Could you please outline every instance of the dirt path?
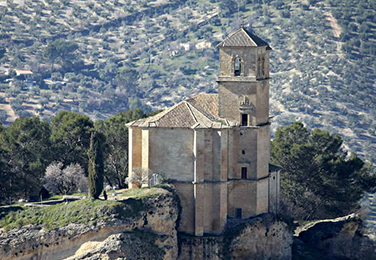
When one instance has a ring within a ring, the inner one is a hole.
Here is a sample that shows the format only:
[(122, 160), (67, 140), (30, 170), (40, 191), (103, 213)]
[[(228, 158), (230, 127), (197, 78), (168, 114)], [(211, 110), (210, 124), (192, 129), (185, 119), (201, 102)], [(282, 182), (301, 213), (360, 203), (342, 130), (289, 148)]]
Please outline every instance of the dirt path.
[(337, 53), (340, 54), (342, 51), (342, 43), (339, 41), (339, 38), (342, 32), (342, 30), (340, 26), (337, 21), (330, 12), (329, 10), (327, 13), (326, 11), (327, 19), (330, 23), (330, 25), (332, 28), (333, 34), (338, 40), (336, 40), (337, 49)]
[(333, 35), (338, 38), (339, 38), (342, 31), (338, 23), (337, 24), (337, 20), (333, 17), (331, 13), (327, 13), (329, 22), (330, 22), (330, 24), (333, 29)]

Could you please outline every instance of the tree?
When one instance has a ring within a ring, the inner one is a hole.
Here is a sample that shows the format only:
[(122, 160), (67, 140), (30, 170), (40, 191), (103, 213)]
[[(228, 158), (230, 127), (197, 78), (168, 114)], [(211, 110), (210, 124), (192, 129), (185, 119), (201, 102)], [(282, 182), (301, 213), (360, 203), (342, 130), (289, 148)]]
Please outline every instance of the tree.
[(116, 185), (120, 188), (126, 187), (125, 179), (128, 175), (128, 128), (124, 125), (127, 123), (142, 118), (146, 117), (143, 111), (139, 109), (134, 110), (129, 110), (125, 112), (122, 112), (104, 121), (98, 120), (95, 124), (95, 130), (105, 135), (106, 141), (106, 152), (104, 169), (105, 177), (109, 184), (112, 186)]
[(92, 132), (90, 140), (90, 147), (88, 151), (88, 157), (89, 161), (88, 168), (88, 176), (89, 192), (89, 196), (97, 200), (103, 189), (103, 182), (104, 176), (103, 172), (104, 170), (103, 153), (102, 151), (105, 140), (105, 138), (103, 134), (96, 132)]
[(145, 169), (138, 167), (134, 169), (133, 168), (132, 174), (128, 179), (129, 183), (134, 187), (141, 188), (143, 184), (148, 184), (148, 182), (149, 178), (152, 173), (150, 170), (151, 169)]
[(139, 73), (135, 70), (131, 68), (125, 66), (121, 68), (120, 67), (119, 72), (116, 76), (117, 85), (127, 90), (128, 96), (137, 93), (137, 82), (139, 78)]
[(62, 40), (55, 40), (46, 47), (43, 52), (43, 57), (50, 62), (51, 66), (51, 72), (52, 74), (54, 64), (59, 61), (60, 61), (62, 66), (67, 68), (73, 65), (73, 64), (76, 60), (76, 50), (78, 49), (78, 45), (76, 43), (68, 41)]
[(4, 47), (0, 47), (0, 60), (5, 56), (6, 50)]
[(83, 168), (78, 164), (71, 164), (64, 169), (63, 169), (63, 164), (60, 162), (52, 162), (46, 169), (46, 173), (43, 179), (44, 185), (47, 190), (56, 194), (71, 194), (75, 192), (87, 192), (87, 178), (85, 177)]
[(61, 111), (51, 121), (51, 140), (54, 153), (54, 159), (62, 162), (64, 166), (74, 163), (78, 163), (83, 166), (84, 169), (87, 169), (88, 161), (87, 154), (90, 144), (90, 136), (93, 129), (93, 123), (88, 116), (66, 111)]
[(224, 16), (225, 16), (231, 13), (235, 13), (237, 11), (238, 5), (235, 1), (231, 0), (221, 0), (219, 4), (220, 9)]
[[(16, 182), (17, 184), (17, 178), (11, 173), (8, 162), (9, 162), (9, 157), (7, 151), (1, 147), (0, 148), (0, 200), (0, 204), (3, 204), (5, 202), (11, 202), (11, 198), (14, 197), (15, 192), (15, 188), (12, 187), (17, 187)], [(1, 135), (3, 135), (5, 130), (1, 123), (0, 124), (0, 131)]]
[(9, 168), (8, 174), (11, 176), (10, 185), (12, 196), (14, 198), (22, 197), (28, 199), (35, 196), (38, 197), (39, 190), (41, 189), (41, 178), (43, 177), (45, 168), (50, 161), (50, 145), (49, 138), (51, 130), (47, 121), (40, 121), (40, 119), (35, 117), (28, 117), (24, 118), (18, 118), (7, 128), (2, 131), (0, 135), (1, 141), (1, 147), (5, 154), (6, 163)]
[(294, 209), (294, 217), (302, 219), (332, 218), (347, 214), (357, 208), (359, 200), (365, 191), (369, 191), (376, 186), (376, 176), (372, 174), (370, 166), (366, 164), (354, 154), (349, 155), (341, 149), (342, 145), (342, 139), (337, 135), (333, 135), (324, 130), (316, 129), (311, 132), (306, 129), (302, 123), (296, 122), (290, 126), (278, 128), (276, 136), (272, 143), (271, 155), (273, 163), (280, 165), (282, 168), (281, 192), (283, 201)]

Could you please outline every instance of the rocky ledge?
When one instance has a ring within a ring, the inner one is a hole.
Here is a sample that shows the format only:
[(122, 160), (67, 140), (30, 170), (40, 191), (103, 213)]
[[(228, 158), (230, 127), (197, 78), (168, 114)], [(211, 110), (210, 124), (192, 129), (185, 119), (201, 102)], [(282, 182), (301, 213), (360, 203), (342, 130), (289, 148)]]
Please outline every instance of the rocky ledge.
[(291, 248), (293, 241), (292, 232), (293, 228), (283, 221), (279, 220), (274, 216), (270, 214), (263, 214), (263, 215), (250, 219), (242, 221), (234, 220), (229, 220), (228, 225), (224, 234), (220, 236), (213, 236), (195, 237), (180, 234), (180, 249), (179, 260), (199, 260), (203, 259), (208, 260), (221, 260), (225, 259), (234, 260), (290, 260), (292, 256)]
[(6, 231), (0, 231), (0, 260), (42, 260), (83, 259), (87, 260), (102, 259), (148, 259), (165, 260), (176, 259), (178, 254), (176, 224), (179, 213), (178, 200), (174, 193), (158, 187), (151, 196), (135, 199), (128, 199), (122, 202), (124, 205), (122, 211), (126, 214), (116, 215), (110, 210), (102, 212), (100, 216), (109, 215), (97, 221), (90, 220), (90, 224), (71, 224), (50, 230), (46, 230), (42, 225), (28, 225)]
[(318, 259), (323, 260), (376, 260), (376, 245), (374, 240), (370, 238), (362, 224), (362, 220), (357, 215), (353, 214), (340, 218), (316, 221), (296, 230), (293, 245), (293, 260), (314, 260)]
[(235, 260), (253, 259), (262, 260), (291, 260), (292, 230), (285, 222), (278, 220), (271, 215), (266, 214), (255, 218), (241, 221), (230, 219), (225, 233), (219, 236), (212, 236), (196, 237), (177, 233), (177, 225), (180, 210), (179, 199), (171, 186), (164, 187), (134, 191), (138, 195), (121, 201), (98, 201), (84, 200), (65, 204), (32, 209), (25, 209), (16, 213), (7, 223), (0, 232), (0, 259), (5, 260), (116, 260), (143, 260), (147, 259), (160, 260), (220, 260), (224, 259)]

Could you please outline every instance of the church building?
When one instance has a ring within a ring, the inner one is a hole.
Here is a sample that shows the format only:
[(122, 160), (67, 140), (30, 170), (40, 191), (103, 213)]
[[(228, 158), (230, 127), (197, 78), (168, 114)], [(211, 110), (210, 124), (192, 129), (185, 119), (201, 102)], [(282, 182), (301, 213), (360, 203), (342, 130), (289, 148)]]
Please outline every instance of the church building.
[(198, 236), (223, 233), (228, 219), (234, 218), (247, 218), (272, 211), (278, 206), (280, 179), (278, 170), (269, 164), (270, 158), (269, 78), (269, 60), (271, 49), (267, 43), (242, 27), (218, 44), (220, 55), (219, 61), (218, 94), (201, 94), (183, 101), (152, 117), (135, 121), (128, 124), (129, 130), (129, 173), (130, 177), (136, 168), (140, 168), (161, 174), (172, 181), (181, 200), (182, 213), (178, 231)]

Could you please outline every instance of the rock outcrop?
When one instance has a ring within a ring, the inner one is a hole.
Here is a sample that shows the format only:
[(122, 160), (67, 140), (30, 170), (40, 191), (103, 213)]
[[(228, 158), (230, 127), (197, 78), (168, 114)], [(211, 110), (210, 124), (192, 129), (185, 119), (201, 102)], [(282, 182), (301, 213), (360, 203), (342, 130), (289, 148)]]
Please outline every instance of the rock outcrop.
[[(124, 214), (123, 216), (112, 217), (102, 220), (94, 221), (95, 225), (83, 224), (71, 224), (51, 230), (45, 230), (41, 226), (31, 225), (0, 232), (0, 259), (5, 260), (120, 260), (139, 260), (143, 259), (164, 260), (220, 260), (224, 259), (237, 260), (253, 259), (262, 260), (291, 260), (292, 231), (286, 223), (277, 220), (271, 215), (266, 214), (255, 218), (241, 221), (229, 221), (226, 232), (220, 236), (195, 237), (176, 233), (179, 216), (179, 200), (174, 192), (170, 188), (160, 189), (151, 196), (136, 199), (129, 199), (121, 203)], [(129, 205), (133, 204), (131, 213)]]
[[(137, 203), (137, 214), (130, 214), (126, 217), (97, 222), (95, 226), (91, 226), (84, 224), (72, 224), (52, 230), (45, 230), (39, 226), (28, 225), (18, 229), (13, 229), (7, 232), (0, 231), (0, 259), (5, 260), (59, 260), (68, 258), (73, 259), (85, 259), (89, 260), (100, 259), (118, 259), (116, 251), (120, 250), (125, 259), (149, 259), (148, 254), (153, 254), (153, 259), (161, 259), (165, 260), (176, 259), (178, 253), (176, 225), (179, 214), (178, 202), (174, 194), (164, 189), (159, 189), (157, 194), (138, 201), (131, 199), (124, 202), (125, 207), (129, 203)], [(137, 257), (133, 256), (137, 253)]]
[(291, 248), (293, 240), (292, 235), (292, 228), (288, 226), (285, 222), (276, 220), (272, 215), (268, 214), (263, 215), (249, 220), (245, 220), (240, 223), (237, 221), (230, 222), (225, 233), (221, 236), (212, 236), (198, 237), (180, 236), (181, 248), (181, 252), (179, 256), (179, 260), (191, 260), (195, 259), (218, 260), (226, 259), (237, 260), (271, 260), (290, 260), (292, 256)]
[(315, 260), (313, 259), (328, 260), (338, 259), (345, 260), (345, 259), (352, 260), (376, 260), (376, 246), (375, 242), (365, 235), (362, 225), (362, 221), (353, 214), (348, 216), (340, 218), (328, 220), (317, 221), (309, 224), (296, 232), (293, 247), (293, 260)]

